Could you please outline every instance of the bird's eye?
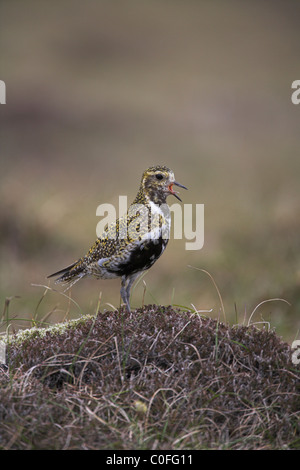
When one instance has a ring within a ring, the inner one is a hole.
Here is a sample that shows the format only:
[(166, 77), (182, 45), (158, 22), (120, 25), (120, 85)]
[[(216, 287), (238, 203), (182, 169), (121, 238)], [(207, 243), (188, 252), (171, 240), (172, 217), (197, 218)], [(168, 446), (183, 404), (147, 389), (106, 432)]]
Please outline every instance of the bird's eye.
[(161, 174), (156, 174), (156, 178), (157, 180), (161, 180), (165, 177)]

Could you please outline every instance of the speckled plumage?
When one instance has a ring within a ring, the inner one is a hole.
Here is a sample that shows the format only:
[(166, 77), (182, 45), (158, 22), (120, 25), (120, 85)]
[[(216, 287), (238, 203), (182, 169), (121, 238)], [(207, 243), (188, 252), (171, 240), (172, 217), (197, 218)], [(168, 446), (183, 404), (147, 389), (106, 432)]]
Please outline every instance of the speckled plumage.
[(166, 203), (167, 196), (172, 194), (180, 200), (172, 188), (174, 184), (187, 189), (175, 181), (174, 174), (171, 170), (164, 166), (156, 166), (147, 169), (143, 174), (139, 190), (136, 197), (125, 215), (108, 226), (90, 249), (87, 254), (71, 265), (49, 276), (49, 277), (61, 275), (55, 283), (63, 283), (71, 286), (84, 276), (89, 275), (102, 279), (108, 279), (122, 277), (121, 296), (130, 312), (130, 305), (129, 300), (131, 286), (136, 278), (144, 271), (151, 267), (164, 251), (168, 242), (170, 227), (170, 219)]

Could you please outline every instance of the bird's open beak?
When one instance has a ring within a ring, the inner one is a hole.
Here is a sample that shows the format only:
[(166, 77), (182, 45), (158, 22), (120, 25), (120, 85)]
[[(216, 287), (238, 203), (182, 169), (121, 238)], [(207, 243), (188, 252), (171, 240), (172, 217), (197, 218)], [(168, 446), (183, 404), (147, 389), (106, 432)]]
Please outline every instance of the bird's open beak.
[(168, 187), (168, 188), (170, 192), (170, 194), (174, 195), (178, 200), (182, 202), (182, 201), (178, 195), (173, 189), (173, 185), (175, 185), (184, 189), (186, 190), (189, 188), (187, 188), (183, 185), (175, 181), (171, 183)]

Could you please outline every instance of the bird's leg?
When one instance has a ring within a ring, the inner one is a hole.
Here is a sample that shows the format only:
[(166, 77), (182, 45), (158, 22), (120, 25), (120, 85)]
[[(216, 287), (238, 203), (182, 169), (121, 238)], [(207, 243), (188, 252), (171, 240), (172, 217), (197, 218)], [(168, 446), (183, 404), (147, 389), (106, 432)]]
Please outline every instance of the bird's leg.
[(130, 307), (129, 299), (130, 295), (130, 287), (128, 291), (128, 285), (130, 282), (127, 276), (122, 276), (121, 288), (120, 293), (121, 293), (121, 297), (123, 301), (126, 305), (128, 312), (130, 313), (131, 310)]
[(130, 313), (131, 311), (129, 299), (130, 299), (130, 292), (132, 285), (135, 280), (139, 275), (139, 273), (135, 273), (130, 276), (124, 276), (122, 277), (121, 288), (121, 296), (123, 301), (126, 305), (128, 312)]
[(130, 313), (130, 304), (129, 306), (130, 292), (131, 288), (135, 280), (139, 277), (141, 273), (139, 271), (138, 273), (132, 274), (128, 279), (126, 290), (126, 294), (128, 301), (127, 306)]
[(132, 312), (131, 311), (131, 309), (129, 299), (128, 293), (126, 291), (126, 297), (125, 301), (128, 313)]

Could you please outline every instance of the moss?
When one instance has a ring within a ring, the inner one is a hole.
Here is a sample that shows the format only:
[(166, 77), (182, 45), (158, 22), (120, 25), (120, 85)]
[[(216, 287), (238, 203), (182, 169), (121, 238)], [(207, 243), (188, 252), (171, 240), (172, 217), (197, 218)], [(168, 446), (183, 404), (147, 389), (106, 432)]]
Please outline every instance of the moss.
[(56, 336), (65, 333), (69, 329), (78, 327), (81, 323), (85, 323), (89, 319), (93, 317), (90, 315), (84, 315), (79, 318), (71, 320), (61, 323), (54, 324), (49, 326), (45, 328), (32, 327), (27, 329), (19, 330), (16, 334), (4, 336), (0, 339), (6, 344), (16, 345), (18, 344), (22, 345), (22, 343), (32, 340), (35, 338), (42, 338), (47, 335)]

